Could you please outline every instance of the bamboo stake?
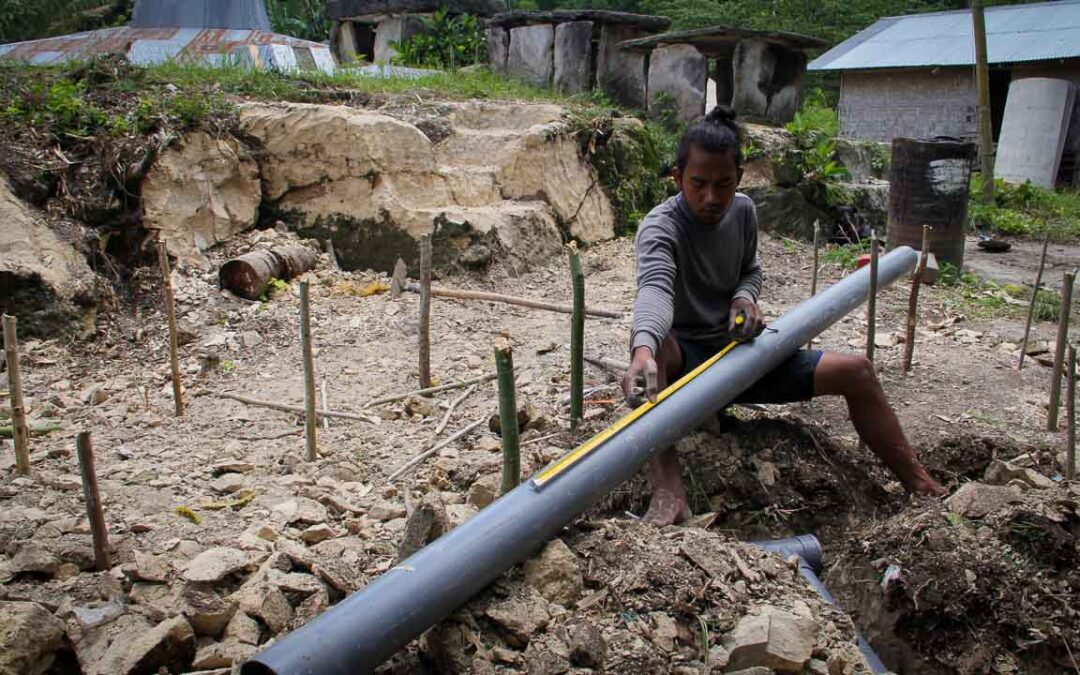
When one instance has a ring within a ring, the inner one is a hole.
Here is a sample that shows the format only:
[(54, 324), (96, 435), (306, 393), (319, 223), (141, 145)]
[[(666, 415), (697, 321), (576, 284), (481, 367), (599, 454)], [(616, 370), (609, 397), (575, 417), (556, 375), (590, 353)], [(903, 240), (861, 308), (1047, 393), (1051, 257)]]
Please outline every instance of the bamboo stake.
[[(63, 428), (61, 425), (53, 423), (48, 423), (31, 426), (29, 428), (29, 435), (42, 435), (61, 430)], [(8, 425), (4, 426), (0, 426), (0, 438), (14, 438), (15, 430), (13, 425)]]
[(29, 443), (29, 431), (23, 397), (17, 339), (17, 317), (6, 315), (2, 316), (4, 346), (7, 368), (13, 433), (17, 472), (22, 475), (30, 475)]
[(913, 276), (909, 300), (907, 323), (907, 330), (903, 366), (903, 372), (908, 373), (911, 369), (913, 356), (917, 315), (918, 296), (927, 264), (929, 252), (930, 226), (924, 223), (923, 230), (922, 245), (918, 265)]
[(430, 365), (430, 322), (431, 300), (431, 279), (432, 253), (430, 236), (426, 234), (421, 236), (420, 243), (420, 305), (419, 320), (420, 324), (419, 333), (419, 375), (421, 388), (430, 388), (432, 385)]
[[(813, 264), (810, 297), (816, 296), (819, 270), (819, 242), (820, 224), (819, 220), (814, 220), (813, 251)], [(811, 349), (813, 344), (812, 337), (807, 344), (807, 349)]]
[(305, 415), (306, 449), (308, 461), (315, 461), (317, 457), (316, 418), (316, 393), (314, 365), (311, 340), (310, 315), (310, 303), (309, 286), (307, 282), (301, 282), (299, 286), (300, 298), (300, 316), (302, 352), (305, 382)]
[(1025, 357), (1035, 308), (1038, 294), (1045, 265), (1050, 237), (1050, 233), (1047, 232), (1043, 244), (1040, 262), (1028, 311), (1019, 359), (1018, 370), (1022, 369)]
[(393, 395), (370, 401), (364, 404), (363, 408), (395, 402), (417, 395), (424, 396), (442, 392), (466, 387), (476, 384), (481, 384), (496, 379), (496, 374), (491, 373), (467, 380), (429, 388), (416, 390), (400, 394)]
[(875, 231), (871, 231), (870, 289), (868, 309), (866, 357), (873, 362), (875, 352), (876, 324), (876, 310), (878, 271), (878, 243)]
[(409, 461), (391, 474), (387, 479), (388, 482), (392, 481), (447, 446), (468, 434), (486, 421), (486, 419), (482, 418), (471, 423), (458, 431), (443, 441), (430, 447)]
[(171, 279), (171, 270), (169, 264), (165, 240), (159, 240), (157, 245), (159, 262), (163, 279), (164, 292), (168, 319), (170, 362), (175, 409), (176, 416), (184, 416), (184, 407), (182, 393), (178, 352), (178, 334), (174, 295)]
[(335, 270), (340, 271), (341, 267), (337, 257), (332, 239), (326, 239), (324, 242), (325, 251), (330, 259)]
[(576, 429), (582, 420), (584, 404), (583, 387), (584, 368), (583, 355), (584, 329), (584, 308), (585, 302), (584, 279), (580, 258), (576, 251), (571, 251), (569, 256), (572, 281), (574, 313), (571, 322), (570, 403), (571, 430)]
[(80, 432), (77, 437), (76, 445), (88, 518), (91, 529), (94, 550), (95, 568), (99, 571), (104, 571), (110, 568), (109, 548), (107, 530), (100, 498), (94, 462), (93, 451), (90, 432)]
[(515, 488), (520, 483), (520, 451), (515, 386), (513, 366), (512, 349), (507, 340), (501, 339), (496, 342), (495, 357), (499, 388), (499, 410), (503, 455), (503, 467), (500, 494), (505, 494)]
[(1071, 481), (1075, 479), (1076, 430), (1076, 393), (1075, 389), (1076, 379), (1076, 348), (1071, 344), (1068, 348), (1068, 363), (1069, 371), (1067, 377), (1067, 453), (1066, 478)]
[(1048, 412), (1047, 430), (1052, 431), (1058, 430), (1058, 417), (1061, 389), (1061, 381), (1068, 331), (1075, 272), (1064, 273), (1057, 339), (1052, 373), (1050, 398)]
[(441, 434), (448, 424), (455, 409), (476, 390), (477, 385), (472, 385), (460, 396), (451, 402), (444, 416), (435, 430), (435, 437)]
[(582, 358), (588, 363), (608, 372), (619, 375), (623, 374), (630, 367), (629, 363), (603, 357), (591, 355), (586, 355)]
[[(324, 413), (329, 410), (326, 379), (322, 378), (320, 382), (320, 396), (322, 411)], [(329, 416), (322, 415), (323, 426), (324, 430), (329, 430), (330, 426)]]
[[(293, 405), (270, 401), (260, 400), (237, 394), (225, 392), (217, 394), (220, 397), (258, 407), (263, 407), (283, 412), (301, 414), (306, 414), (306, 407)], [(375, 421), (372, 417), (358, 414), (326, 410), (320, 411), (316, 410), (315, 416), (361, 421), (374, 423)]]

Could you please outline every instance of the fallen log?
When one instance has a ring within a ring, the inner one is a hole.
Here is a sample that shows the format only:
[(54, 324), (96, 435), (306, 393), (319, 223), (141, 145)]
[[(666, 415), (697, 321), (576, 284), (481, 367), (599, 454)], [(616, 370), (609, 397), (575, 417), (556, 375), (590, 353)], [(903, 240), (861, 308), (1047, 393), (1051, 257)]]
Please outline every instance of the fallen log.
[(219, 286), (249, 300), (258, 300), (265, 292), (272, 278), (288, 280), (315, 268), (319, 258), (314, 251), (302, 246), (287, 246), (266, 250), (253, 251), (227, 261), (219, 270)]

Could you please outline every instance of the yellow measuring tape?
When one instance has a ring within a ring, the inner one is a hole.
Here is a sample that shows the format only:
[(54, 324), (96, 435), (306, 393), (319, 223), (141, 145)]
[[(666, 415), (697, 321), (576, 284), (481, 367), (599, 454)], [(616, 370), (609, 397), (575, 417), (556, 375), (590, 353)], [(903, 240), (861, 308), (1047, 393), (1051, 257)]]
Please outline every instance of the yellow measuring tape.
[[(545, 469), (532, 480), (534, 486), (540, 488), (556, 478), (601, 445), (651, 410), (718, 361), (740, 343), (733, 341), (719, 352), (669, 386), (657, 395), (656, 403), (647, 401), (609, 427), (592, 437), (586, 442)], [(745, 322), (741, 313), (736, 320), (737, 326)]]

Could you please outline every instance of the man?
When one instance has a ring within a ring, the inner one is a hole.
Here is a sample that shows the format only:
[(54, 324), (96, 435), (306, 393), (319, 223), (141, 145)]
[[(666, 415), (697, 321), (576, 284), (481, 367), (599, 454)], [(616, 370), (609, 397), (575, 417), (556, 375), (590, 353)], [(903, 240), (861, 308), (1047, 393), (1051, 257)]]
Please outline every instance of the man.
[[(702, 363), (733, 340), (751, 340), (764, 329), (763, 315), (757, 303), (764, 279), (757, 258), (757, 218), (752, 199), (736, 191), (741, 177), (741, 134), (730, 111), (719, 107), (681, 137), (673, 175), (682, 192), (654, 208), (642, 222), (635, 241), (638, 285), (632, 332), (632, 363), (623, 379), (623, 391), (632, 405), (640, 405), (641, 382), (650, 401), (666, 386)], [(879, 383), (872, 363), (865, 357), (802, 349), (740, 395), (738, 402), (777, 403), (800, 401), (827, 394), (845, 397), (853, 423), (861, 438), (911, 493), (940, 495), (946, 492), (917, 460)], [(645, 521), (661, 526), (681, 521), (690, 515), (677, 454), (669, 447), (651, 462), (653, 496)]]

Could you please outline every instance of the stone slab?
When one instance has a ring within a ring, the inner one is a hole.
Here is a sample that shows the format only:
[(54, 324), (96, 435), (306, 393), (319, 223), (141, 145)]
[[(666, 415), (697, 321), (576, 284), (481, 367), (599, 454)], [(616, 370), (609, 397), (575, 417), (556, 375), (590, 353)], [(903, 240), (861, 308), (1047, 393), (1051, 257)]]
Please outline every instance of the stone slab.
[(654, 116), (664, 115), (666, 107), (673, 106), (673, 111), (679, 122), (691, 122), (704, 115), (708, 69), (708, 60), (692, 45), (679, 44), (655, 48), (650, 57), (648, 79), (649, 112)]
[(373, 58), (376, 63), (390, 63), (397, 54), (394, 43), (407, 41), (414, 35), (423, 30), (423, 23), (419, 18), (408, 16), (394, 16), (379, 22), (376, 29), (373, 52)]
[(510, 11), (497, 14), (487, 21), (489, 26), (500, 26), (508, 29), (520, 26), (542, 24), (554, 24), (567, 22), (586, 21), (606, 25), (634, 26), (646, 32), (640, 33), (634, 37), (641, 37), (651, 33), (666, 30), (671, 21), (666, 17), (605, 10), (584, 9), (575, 10), (528, 11), (524, 10)]
[(489, 62), (492, 72), (505, 74), (507, 70), (507, 66), (509, 50), (510, 36), (509, 31), (501, 27), (495, 26), (487, 28), (487, 42), (488, 46)]
[(588, 21), (577, 21), (558, 24), (555, 29), (554, 60), (554, 87), (559, 93), (572, 94), (588, 91), (591, 87), (592, 63), (593, 59), (592, 46), (593, 23)]
[(627, 51), (620, 48), (620, 42), (643, 36), (643, 30), (632, 26), (616, 25), (603, 25), (597, 57), (597, 84), (599, 88), (609, 94), (616, 103), (632, 108), (645, 109), (647, 104), (646, 89), (647, 85), (646, 54)]
[(364, 19), (395, 14), (431, 14), (442, 8), (448, 9), (451, 14), (466, 13), (479, 16), (490, 16), (502, 10), (504, 4), (499, 0), (326, 0), (324, 7), (325, 16), (331, 20), (354, 19)]
[(776, 60), (771, 53), (766, 42), (759, 40), (742, 40), (736, 47), (734, 58), (734, 90), (732, 106), (739, 116), (766, 117), (769, 102), (767, 94), (761, 90), (761, 85), (771, 82)]
[(550, 86), (553, 73), (554, 27), (549, 24), (517, 27), (510, 30), (510, 43), (507, 70), (508, 75), (534, 85), (545, 87)]
[(1076, 98), (1076, 86), (1069, 81), (1049, 78), (1025, 78), (1011, 82), (1001, 129), (994, 175), (1010, 182), (1022, 183), (1028, 180), (1043, 187), (1052, 188), (1055, 183)]

